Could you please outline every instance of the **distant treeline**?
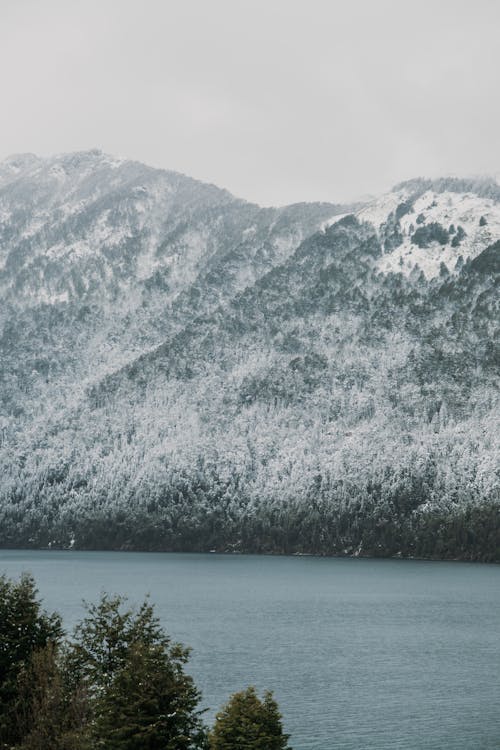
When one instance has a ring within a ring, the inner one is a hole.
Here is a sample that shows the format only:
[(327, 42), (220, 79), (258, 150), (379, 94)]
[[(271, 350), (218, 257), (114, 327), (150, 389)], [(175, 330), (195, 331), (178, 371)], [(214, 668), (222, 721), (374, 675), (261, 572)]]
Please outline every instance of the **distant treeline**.
[(222, 509), (215, 503), (205, 515), (173, 517), (168, 524), (160, 518), (136, 515), (128, 519), (108, 513), (102, 517), (74, 524), (79, 544), (67, 543), (67, 529), (60, 530), (57, 523), (48, 528), (36, 529), (36, 544), (32, 536), (14, 539), (3, 532), (0, 541), (3, 548), (75, 548), (83, 550), (110, 550), (255, 553), (266, 554), (310, 554), (334, 556), (386, 557), (390, 556), (489, 562), (500, 562), (500, 515), (497, 504), (459, 508), (452, 513), (433, 510), (413, 513), (405, 517), (387, 516), (387, 506), (365, 502), (359, 505), (357, 515), (352, 507), (336, 515), (328, 508), (320, 509), (317, 502), (310, 513), (283, 505), (278, 509), (260, 508), (260, 515), (245, 514), (239, 523), (224, 524)]

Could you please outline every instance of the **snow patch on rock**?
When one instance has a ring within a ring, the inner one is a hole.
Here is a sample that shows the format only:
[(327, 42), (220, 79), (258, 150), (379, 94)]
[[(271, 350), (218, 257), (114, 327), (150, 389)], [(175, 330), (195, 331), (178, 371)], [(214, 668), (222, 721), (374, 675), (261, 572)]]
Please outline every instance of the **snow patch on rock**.
[[(475, 257), (487, 247), (500, 239), (500, 204), (492, 199), (480, 197), (474, 193), (440, 192), (428, 190), (414, 201), (410, 210), (399, 218), (399, 229), (402, 239), (401, 245), (382, 255), (378, 262), (378, 269), (384, 273), (403, 273), (408, 275), (418, 266), (428, 279), (439, 275), (443, 262), (450, 273), (454, 271), (461, 256), (463, 260)], [(399, 205), (412, 199), (406, 190), (400, 190), (389, 194), (363, 208), (356, 214), (358, 219), (372, 223), (382, 239), (385, 227), (395, 220), (395, 212)], [(416, 230), (420, 227), (426, 227), (432, 224), (439, 224), (450, 234), (446, 245), (433, 240), (427, 247), (419, 247), (413, 238)], [(453, 241), (460, 227), (466, 235), (454, 246)]]

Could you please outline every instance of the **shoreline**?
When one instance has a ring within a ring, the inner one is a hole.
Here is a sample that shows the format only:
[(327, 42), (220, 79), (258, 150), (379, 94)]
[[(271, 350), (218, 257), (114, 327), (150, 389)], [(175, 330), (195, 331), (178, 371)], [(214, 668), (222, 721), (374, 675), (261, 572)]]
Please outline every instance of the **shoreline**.
[(492, 560), (470, 559), (463, 557), (430, 557), (394, 555), (346, 554), (303, 552), (265, 552), (214, 550), (164, 550), (104, 548), (48, 547), (0, 546), (0, 552), (36, 552), (59, 553), (63, 552), (74, 553), (142, 554), (155, 555), (190, 555), (228, 557), (245, 557), (305, 558), (347, 560), (393, 561), (410, 562), (429, 562), (460, 563), (494, 565), (500, 565), (500, 560)]

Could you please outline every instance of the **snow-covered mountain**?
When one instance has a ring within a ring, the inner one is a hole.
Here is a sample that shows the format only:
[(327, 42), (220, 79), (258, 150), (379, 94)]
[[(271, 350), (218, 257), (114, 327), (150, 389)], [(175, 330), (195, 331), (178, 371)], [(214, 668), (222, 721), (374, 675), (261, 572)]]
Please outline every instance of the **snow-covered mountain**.
[[(372, 223), (380, 236), (384, 252), (377, 265), (382, 273), (403, 273), (408, 276), (412, 271), (420, 269), (428, 279), (438, 275), (443, 263), (451, 273), (466, 260), (473, 258), (500, 238), (500, 187), (494, 179), (460, 180), (451, 178), (446, 180), (412, 180), (397, 186), (389, 193), (368, 202), (355, 212), (358, 219)], [(343, 217), (334, 217), (324, 225), (330, 225)]]
[(500, 559), (499, 490), (499, 308), (500, 188), (494, 180), (413, 180), (364, 205), (302, 204), (266, 210), (184, 176), (91, 151), (45, 159), (26, 154), (0, 164), (0, 544), (163, 549), (222, 549), (367, 554), (392, 554)]
[(330, 204), (305, 204), (277, 209), (264, 209), (233, 197), (226, 191), (175, 173), (112, 157), (96, 150), (44, 159), (27, 153), (9, 158), (0, 167), (0, 320), (14, 337), (24, 335), (16, 329), (36, 328), (58, 313), (78, 315), (60, 335), (71, 345), (71, 358), (65, 358), (64, 347), (40, 356), (35, 341), (31, 357), (38, 362), (52, 359), (51, 366), (66, 370), (72, 362), (69, 389), (77, 372), (79, 382), (93, 381), (154, 347), (196, 315), (209, 312), (288, 257), (303, 239), (318, 229), (324, 219), (343, 209)]
[(234, 288), (253, 280), (264, 270), (286, 257), (308, 233), (315, 231), (322, 218), (336, 210), (335, 206), (314, 204), (294, 210), (265, 210), (232, 197), (227, 191), (194, 180), (177, 173), (151, 168), (136, 162), (114, 159), (97, 150), (42, 159), (30, 154), (11, 157), (0, 166), (0, 292), (4, 301), (16, 305), (50, 304), (105, 294), (111, 297), (125, 292), (129, 295), (148, 280), (152, 283), (160, 277), (171, 300), (210, 270), (226, 255), (238, 249), (245, 262), (245, 269), (234, 268)]

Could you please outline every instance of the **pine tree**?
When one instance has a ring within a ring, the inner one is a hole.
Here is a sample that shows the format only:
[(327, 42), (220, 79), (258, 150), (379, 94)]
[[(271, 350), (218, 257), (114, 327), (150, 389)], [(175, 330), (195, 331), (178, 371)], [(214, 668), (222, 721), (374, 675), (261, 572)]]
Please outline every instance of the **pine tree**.
[(151, 605), (146, 600), (138, 611), (123, 608), (125, 599), (103, 595), (99, 604), (90, 606), (88, 615), (75, 630), (75, 641), (70, 650), (69, 663), (75, 679), (84, 681), (89, 693), (94, 719), (92, 733), (95, 746), (111, 750), (193, 750), (204, 747), (205, 733), (198, 706), (200, 695), (191, 678), (183, 672), (189, 656), (189, 650), (174, 642), (164, 633)]
[(96, 720), (93, 733), (97, 745), (112, 750), (192, 750), (205, 747), (205, 732), (196, 708), (199, 701), (199, 694), (190, 677), (184, 674), (182, 667), (185, 660), (185, 650), (169, 651), (161, 646), (139, 641), (132, 645), (126, 659), (96, 703)]
[(262, 701), (258, 696), (254, 687), (250, 687), (245, 690), (234, 694), (216, 717), (215, 724), (210, 736), (210, 750), (289, 750), (288, 741), (289, 735), (284, 734), (279, 708), (270, 691), (266, 692)]
[(0, 748), (9, 748), (23, 738), (26, 727), (20, 725), (16, 712), (16, 705), (19, 698), (19, 678), (21, 671), (29, 665), (34, 654), (52, 644), (58, 643), (62, 635), (61, 618), (56, 614), (49, 615), (41, 609), (34, 580), (30, 575), (23, 575), (18, 582), (9, 580), (4, 576), (0, 576)]
[(16, 715), (20, 733), (23, 737), (19, 750), (90, 750), (87, 728), (88, 712), (88, 703), (86, 693), (81, 685), (70, 690), (64, 668), (64, 662), (53, 643), (49, 643), (46, 647), (35, 652), (28, 663), (22, 668), (18, 678), (18, 696), (16, 704)]

